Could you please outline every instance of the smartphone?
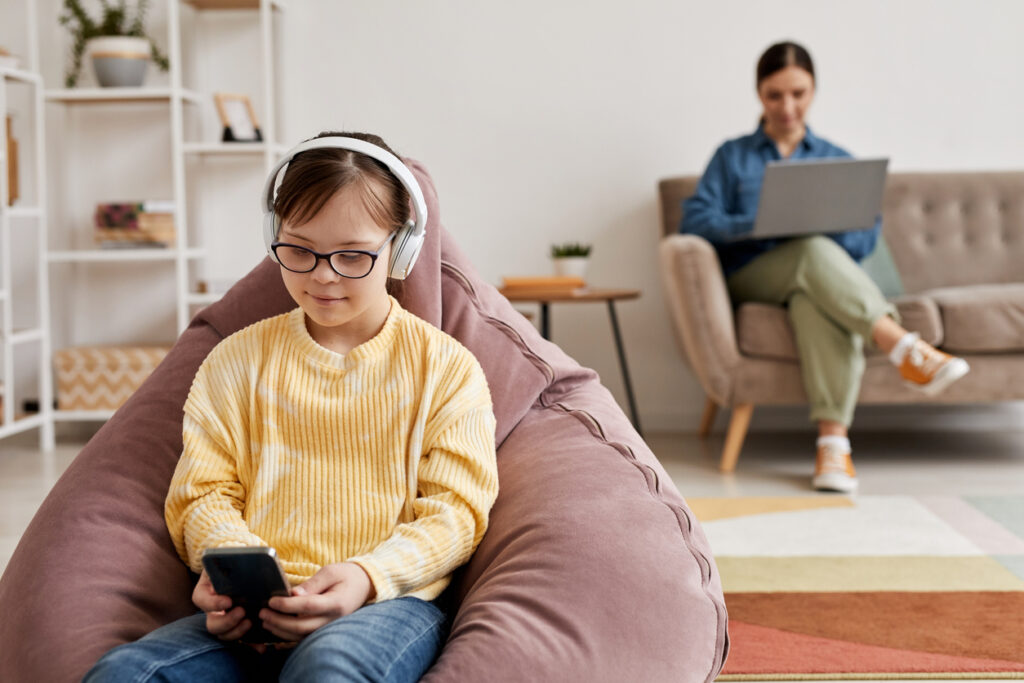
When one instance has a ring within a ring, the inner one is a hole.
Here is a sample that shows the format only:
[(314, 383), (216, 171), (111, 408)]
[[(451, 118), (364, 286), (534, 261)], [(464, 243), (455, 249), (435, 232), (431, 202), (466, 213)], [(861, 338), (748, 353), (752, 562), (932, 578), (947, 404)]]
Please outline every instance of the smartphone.
[(202, 563), (217, 593), (232, 598), (233, 606), (242, 606), (252, 626), (241, 638), (245, 642), (261, 643), (278, 642), (282, 640), (262, 627), (259, 613), (273, 596), (289, 596), (290, 592), (288, 581), (277, 559), (276, 552), (272, 547), (231, 547), (208, 549), (203, 553)]

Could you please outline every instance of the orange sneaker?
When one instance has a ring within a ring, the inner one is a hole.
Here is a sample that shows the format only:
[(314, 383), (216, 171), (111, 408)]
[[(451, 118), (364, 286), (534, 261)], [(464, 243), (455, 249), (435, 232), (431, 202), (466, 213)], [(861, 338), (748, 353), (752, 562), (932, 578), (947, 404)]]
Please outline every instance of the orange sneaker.
[(934, 396), (968, 373), (970, 367), (965, 360), (943, 353), (924, 341), (918, 340), (905, 355), (899, 369), (905, 384), (930, 396)]
[(832, 444), (818, 445), (815, 475), (813, 479), (813, 487), (817, 490), (850, 493), (856, 491), (858, 484), (855, 469), (852, 462), (851, 453), (849, 449), (838, 447)]

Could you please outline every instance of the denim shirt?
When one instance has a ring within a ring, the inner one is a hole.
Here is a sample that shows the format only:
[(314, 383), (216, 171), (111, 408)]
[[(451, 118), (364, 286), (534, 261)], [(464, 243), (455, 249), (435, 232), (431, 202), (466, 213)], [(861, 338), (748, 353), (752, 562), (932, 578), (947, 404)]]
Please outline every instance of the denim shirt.
[[(752, 231), (766, 164), (782, 158), (774, 141), (766, 135), (762, 124), (754, 133), (724, 142), (716, 151), (699, 183), (695, 194), (683, 202), (684, 217), (679, 232), (699, 235), (709, 240), (716, 249), (726, 277), (758, 256), (790, 238), (750, 239), (743, 237)], [(880, 216), (873, 228), (827, 235), (845, 249), (853, 259), (859, 262), (873, 251), (881, 226)], [(801, 159), (851, 156), (847, 151), (815, 135), (807, 126), (804, 138), (793, 151), (790, 159)]]

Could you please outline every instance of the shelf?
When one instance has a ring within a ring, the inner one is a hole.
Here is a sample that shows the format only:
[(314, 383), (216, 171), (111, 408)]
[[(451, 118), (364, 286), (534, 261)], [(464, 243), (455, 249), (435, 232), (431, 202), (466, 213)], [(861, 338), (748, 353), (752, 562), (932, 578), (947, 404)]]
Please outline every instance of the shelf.
[(9, 340), (11, 344), (16, 344), (42, 340), (43, 334), (43, 330), (38, 328), (30, 328), (32, 329), (17, 330), (11, 334)]
[(197, 293), (193, 292), (188, 295), (187, 300), (190, 305), (200, 305), (198, 306), (213, 304), (220, 300), (224, 295), (224, 293)]
[(110, 410), (54, 410), (53, 415), (55, 421), (72, 422), (108, 421), (113, 415), (114, 411)]
[[(259, 9), (260, 5), (260, 0), (183, 0), (186, 4), (190, 5), (199, 10), (207, 10), (226, 9), (230, 10), (245, 9)], [(270, 0), (270, 4), (273, 9), (282, 10), (286, 9), (286, 4), (280, 0)]]
[(42, 86), (42, 80), (39, 74), (25, 70), (0, 67), (0, 72), (5, 80), (8, 80), (34, 84), (38, 86)]
[[(209, 130), (208, 138), (192, 127), (194, 116), (212, 110), (213, 94), (184, 79), (190, 53), (198, 67), (209, 66), (218, 54), (207, 46), (191, 44), (191, 23), (182, 24), (183, 16), (198, 28), (245, 33), (246, 38), (258, 38), (259, 48), (252, 50), (245, 65), (221, 65), (216, 72), (230, 81), (228, 71), (246, 70), (263, 84), (263, 122), (269, 138), (277, 138), (280, 78), (272, 68), (277, 62), (276, 33), (291, 0), (167, 0), (165, 27), (171, 64), (169, 74), (140, 87), (104, 88), (91, 81), (85, 87), (69, 88), (41, 77), (36, 47), (47, 48), (53, 31), (37, 23), (40, 0), (25, 0), (25, 28), (3, 26), (26, 36), (32, 58), (24, 62), (4, 59), (0, 72), (0, 125), (8, 107), (31, 99), (31, 114), (26, 113), (33, 135), (24, 141), (24, 171), (35, 171), (29, 193), (11, 206), (0, 206), (0, 227), (5, 241), (0, 258), (0, 311), (5, 322), (0, 327), (0, 354), (7, 359), (0, 373), (11, 373), (12, 355), (40, 356), (30, 361), (39, 383), (29, 393), (44, 410), (28, 416), (13, 408), (15, 390), (22, 391), (12, 377), (0, 377), (0, 391), (6, 410), (0, 413), (0, 438), (39, 427), (42, 450), (53, 448), (55, 422), (105, 423), (116, 410), (55, 410), (55, 382), (50, 349), (81, 344), (86, 333), (77, 329), (74, 305), (51, 287), (58, 281), (62, 288), (80, 288), (85, 296), (97, 292), (97, 288), (127, 277), (147, 283), (176, 284), (175, 292), (154, 303), (140, 290), (131, 306), (173, 310), (178, 335), (186, 329), (197, 308), (222, 300), (225, 293), (195, 293), (194, 269), (212, 250), (203, 247), (203, 233), (178, 224), (176, 237), (162, 247), (125, 243), (114, 245), (94, 241), (88, 227), (75, 221), (57, 221), (63, 230), (54, 234), (53, 218), (69, 212), (79, 198), (48, 186), (49, 182), (96, 172), (89, 157), (72, 145), (60, 145), (49, 153), (47, 147), (68, 137), (91, 143), (92, 127), (99, 125), (91, 116), (80, 120), (75, 115), (104, 112), (113, 116), (142, 117), (138, 123), (169, 131), (170, 159), (154, 162), (170, 173), (170, 198), (180, 210), (192, 204), (191, 172), (217, 174), (217, 169), (249, 172), (278, 160), (290, 149), (278, 139), (249, 144), (220, 142), (219, 131)], [(119, 158), (110, 178), (96, 178), (99, 193), (136, 169)], [(102, 329), (115, 339), (137, 336), (117, 329), (107, 331), (102, 320), (88, 324), (89, 329)], [(10, 309), (14, 302), (31, 314), (14, 327)], [(23, 252), (33, 248), (31, 259), (7, 247), (13, 237), (24, 238)], [(56, 338), (50, 328), (60, 318), (71, 319)], [(217, 195), (209, 208), (226, 207), (233, 198)], [(88, 304), (100, 311), (108, 304), (100, 297), (91, 297)], [(157, 174), (148, 184), (168, 187), (162, 174)], [(0, 158), (0, 182), (6, 184), (3, 172), (6, 162)], [(208, 220), (200, 211), (194, 220), (199, 226)], [(138, 328), (141, 322), (128, 319), (124, 327)], [(33, 288), (39, 296), (25, 298)], [(64, 132), (59, 127), (75, 124)]]
[(40, 208), (36, 207), (22, 207), (10, 207), (7, 211), (8, 215), (13, 218), (38, 218), (42, 216), (42, 212)]
[(46, 90), (45, 97), (47, 101), (72, 104), (133, 103), (168, 103), (177, 92), (185, 101), (194, 104), (199, 104), (209, 99), (197, 92), (185, 89), (176, 91), (169, 87), (147, 88), (143, 87), (137, 88), (83, 88)]
[[(238, 156), (264, 154), (269, 143), (258, 142), (252, 143), (234, 143), (212, 142), (208, 143), (196, 142), (188, 142), (183, 145), (184, 153), (205, 156)], [(271, 147), (273, 153), (283, 155), (289, 148), (285, 145), (274, 143)]]
[[(129, 262), (174, 261), (178, 256), (179, 250), (171, 248), (141, 248), (137, 249), (104, 249), (53, 251), (48, 254), (48, 258), (51, 263), (99, 262)], [(201, 249), (187, 249), (184, 256), (189, 259), (196, 259), (205, 257), (205, 251)]]
[(44, 424), (43, 416), (38, 414), (16, 417), (16, 418), (11, 424), (7, 425), (2, 423), (2, 418), (0, 418), (0, 439), (16, 434), (29, 429), (40, 427)]

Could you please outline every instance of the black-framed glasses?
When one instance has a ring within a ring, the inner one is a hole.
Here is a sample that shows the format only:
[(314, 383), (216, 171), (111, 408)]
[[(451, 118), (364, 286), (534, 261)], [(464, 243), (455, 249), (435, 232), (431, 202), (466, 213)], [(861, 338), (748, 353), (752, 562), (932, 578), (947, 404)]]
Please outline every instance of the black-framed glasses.
[(287, 270), (298, 273), (307, 273), (315, 270), (320, 260), (326, 260), (334, 272), (345, 278), (358, 279), (365, 277), (371, 272), (381, 251), (397, 234), (393, 232), (374, 250), (340, 250), (328, 253), (320, 253), (302, 246), (281, 242), (272, 242), (271, 247), (279, 263)]

